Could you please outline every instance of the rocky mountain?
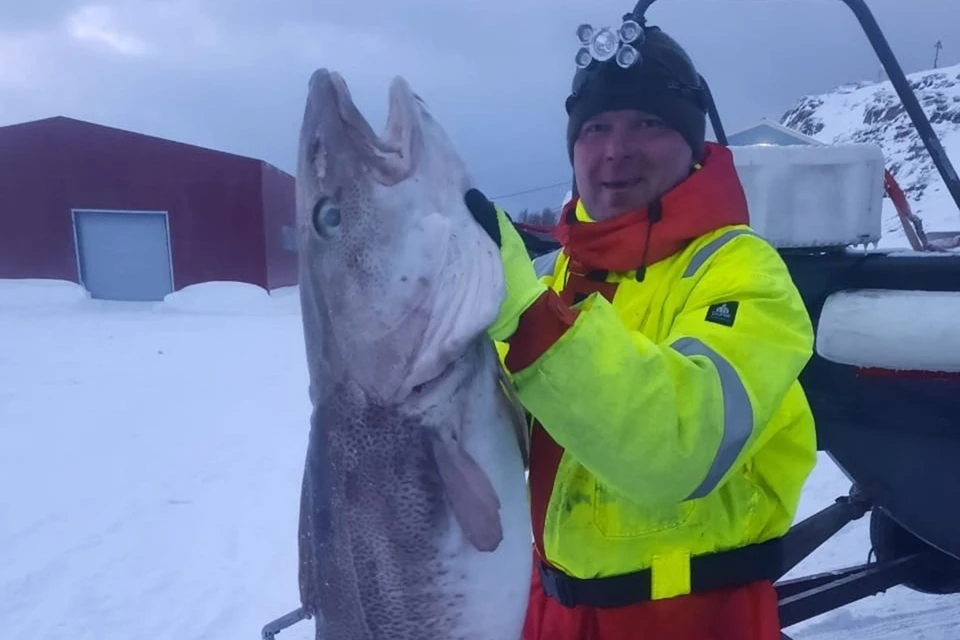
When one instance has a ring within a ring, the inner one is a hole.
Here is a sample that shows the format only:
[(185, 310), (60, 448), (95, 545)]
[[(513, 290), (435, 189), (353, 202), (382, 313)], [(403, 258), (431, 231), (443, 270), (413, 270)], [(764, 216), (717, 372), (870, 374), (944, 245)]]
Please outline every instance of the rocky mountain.
[[(803, 97), (781, 117), (781, 124), (826, 143), (872, 143), (881, 146), (887, 159), (887, 166), (905, 193), (914, 213), (922, 219), (924, 228), (928, 232), (960, 231), (960, 210), (953, 201), (901, 101), (890, 81), (842, 85), (827, 93)], [(949, 158), (960, 173), (960, 65), (912, 73), (907, 77)], [(905, 247), (909, 245), (892, 202), (885, 197), (882, 247)]]

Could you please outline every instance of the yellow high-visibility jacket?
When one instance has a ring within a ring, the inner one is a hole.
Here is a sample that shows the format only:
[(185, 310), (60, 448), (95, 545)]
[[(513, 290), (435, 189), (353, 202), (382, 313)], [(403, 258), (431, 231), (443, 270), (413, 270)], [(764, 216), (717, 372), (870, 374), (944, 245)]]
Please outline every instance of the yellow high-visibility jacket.
[[(545, 560), (572, 576), (591, 579), (652, 567), (654, 599), (689, 593), (689, 557), (780, 537), (792, 525), (803, 485), (817, 460), (814, 419), (797, 378), (814, 350), (811, 319), (777, 250), (744, 225), (722, 227), (697, 239), (680, 252), (648, 266), (641, 283), (630, 273), (608, 275), (608, 282), (620, 282), (612, 303), (595, 293), (579, 304), (577, 321), (531, 365), (512, 374), (518, 399), (564, 450), (548, 502), (543, 537)], [(538, 273), (552, 290), (562, 292), (569, 261), (562, 252), (538, 258)], [(497, 344), (503, 359), (510, 347)]]

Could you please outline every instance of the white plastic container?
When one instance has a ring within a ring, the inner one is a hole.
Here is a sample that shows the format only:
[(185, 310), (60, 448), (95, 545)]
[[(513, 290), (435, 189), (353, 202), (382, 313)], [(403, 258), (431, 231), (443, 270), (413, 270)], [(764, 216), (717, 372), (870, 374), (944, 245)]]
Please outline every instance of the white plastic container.
[(784, 146), (770, 145), (730, 146), (747, 197), (752, 227), (774, 245), (780, 248), (798, 248), (841, 247), (877, 242), (881, 238), (885, 160), (880, 146), (865, 144), (799, 145)]

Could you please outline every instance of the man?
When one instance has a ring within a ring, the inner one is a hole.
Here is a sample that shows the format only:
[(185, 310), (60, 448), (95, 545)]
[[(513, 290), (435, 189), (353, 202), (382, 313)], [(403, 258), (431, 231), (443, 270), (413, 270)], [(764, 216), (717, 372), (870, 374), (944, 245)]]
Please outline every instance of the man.
[(704, 140), (706, 115), (695, 68), (682, 48), (662, 31), (648, 27), (640, 64), (624, 71), (611, 60), (577, 72), (566, 108), (576, 197), (564, 210), (557, 234), (563, 251), (538, 259), (538, 275), (509, 219), (476, 190), (466, 193), (465, 202), (501, 249), (509, 294), (489, 332), (500, 346), (519, 399), (532, 417), (530, 488), (536, 558), (524, 640), (778, 640), (780, 636), (774, 580), (781, 572), (778, 540), (793, 522), (802, 487), (816, 460), (814, 421), (797, 378), (812, 353), (813, 335), (809, 316), (777, 251), (750, 230), (744, 194), (728, 149)]

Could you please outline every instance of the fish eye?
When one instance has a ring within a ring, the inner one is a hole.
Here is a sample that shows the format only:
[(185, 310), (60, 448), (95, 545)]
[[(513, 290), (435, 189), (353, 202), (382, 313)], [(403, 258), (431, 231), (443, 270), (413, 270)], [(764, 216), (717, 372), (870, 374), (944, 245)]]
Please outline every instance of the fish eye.
[(340, 225), (341, 219), (341, 215), (340, 208), (333, 204), (329, 198), (322, 197), (318, 199), (313, 208), (312, 215), (312, 223), (315, 231), (322, 236), (328, 237), (331, 230), (336, 228)]

